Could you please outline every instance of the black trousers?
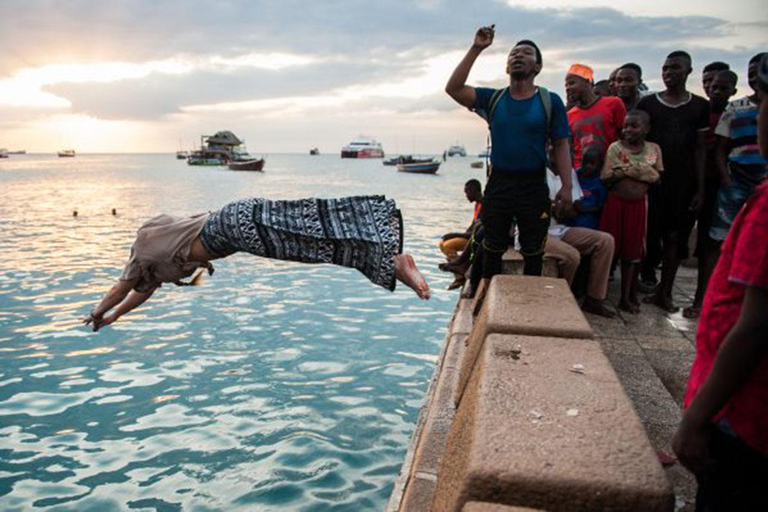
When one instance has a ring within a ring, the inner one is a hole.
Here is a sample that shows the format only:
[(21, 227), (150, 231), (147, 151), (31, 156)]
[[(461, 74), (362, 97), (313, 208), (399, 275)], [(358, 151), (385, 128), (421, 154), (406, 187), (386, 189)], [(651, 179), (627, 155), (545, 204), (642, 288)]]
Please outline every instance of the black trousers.
[(768, 511), (768, 493), (766, 489), (768, 482), (768, 458), (748, 446), (740, 440), (724, 433), (715, 426), (710, 444), (710, 452), (715, 464), (709, 473), (698, 477), (698, 487), (695, 512)]
[(526, 275), (541, 275), (542, 270), (544, 249), (550, 221), (550, 212), (551, 206), (545, 172), (543, 168), (541, 172), (519, 175), (494, 170), (489, 178), (485, 191), (481, 215), (485, 233), (483, 244), (483, 278), (490, 278), (501, 272), (502, 256), (514, 239), (512, 228), (517, 225), (521, 250), (525, 262), (524, 271)]

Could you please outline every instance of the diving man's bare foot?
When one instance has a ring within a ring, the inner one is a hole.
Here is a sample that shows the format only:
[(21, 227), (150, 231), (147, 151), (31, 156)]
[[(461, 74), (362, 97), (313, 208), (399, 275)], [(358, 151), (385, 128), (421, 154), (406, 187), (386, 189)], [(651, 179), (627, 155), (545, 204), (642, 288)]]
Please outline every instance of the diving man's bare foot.
[(408, 254), (399, 254), (394, 256), (395, 272), (395, 277), (413, 290), (420, 298), (429, 300), (431, 294), (429, 287), (424, 278), (416, 266), (412, 257)]

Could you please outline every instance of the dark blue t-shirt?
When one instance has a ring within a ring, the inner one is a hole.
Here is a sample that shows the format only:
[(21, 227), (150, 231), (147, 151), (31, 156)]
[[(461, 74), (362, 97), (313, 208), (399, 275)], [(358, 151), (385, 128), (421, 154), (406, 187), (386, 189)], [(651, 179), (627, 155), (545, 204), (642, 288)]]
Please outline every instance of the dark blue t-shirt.
[(582, 227), (597, 230), (599, 229), (601, 209), (607, 198), (607, 191), (600, 178), (599, 170), (588, 177), (583, 177), (577, 172), (579, 183), (583, 193), (583, 196), (580, 202), (582, 206), (591, 209), (596, 209), (597, 211), (579, 213), (564, 224), (575, 227)]
[[(564, 105), (560, 97), (554, 93), (550, 93), (552, 106), (550, 132), (549, 137), (546, 136), (546, 117), (543, 103), (538, 93), (526, 100), (515, 100), (505, 91), (498, 103), (491, 124), (491, 134), (492, 148), (491, 161), (494, 172), (521, 174), (540, 172), (546, 167), (546, 145), (547, 139), (554, 141), (570, 137), (570, 131)], [(495, 89), (480, 87), (476, 89), (477, 99), (472, 109), (482, 117), (487, 118), (490, 107), (490, 101)]]

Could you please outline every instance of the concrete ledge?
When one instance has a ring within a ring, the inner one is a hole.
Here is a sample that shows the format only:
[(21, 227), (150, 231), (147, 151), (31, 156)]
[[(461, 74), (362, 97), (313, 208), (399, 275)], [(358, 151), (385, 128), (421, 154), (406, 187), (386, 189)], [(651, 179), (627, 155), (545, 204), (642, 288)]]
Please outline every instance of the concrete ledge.
[(533, 509), (525, 507), (521, 507), (507, 506), (484, 502), (469, 502), (463, 507), (462, 512), (546, 512), (539, 509)]
[[(502, 256), (502, 274), (516, 275), (523, 275), (524, 261), (523, 256), (511, 246)], [(558, 268), (556, 260), (550, 257), (545, 256), (544, 259), (542, 272), (542, 276), (547, 277), (558, 277)]]
[(484, 342), (448, 438), (448, 446), (440, 465), (435, 496), (431, 510), (440, 512), (459, 511), (469, 502), (475, 501), (556, 511), (567, 510), (621, 510), (672, 511), (674, 504), (672, 490), (641, 425), (610, 364), (595, 341), (549, 337), (537, 337), (491, 334)]
[(561, 279), (540, 277), (496, 275), (492, 280), (484, 297), (482, 305), (467, 343), (467, 353), (463, 360), (458, 387), (453, 401), (458, 405), (484, 341), (489, 334), (497, 333), (574, 338), (592, 338), (591, 328), (574, 298), (566, 281)]

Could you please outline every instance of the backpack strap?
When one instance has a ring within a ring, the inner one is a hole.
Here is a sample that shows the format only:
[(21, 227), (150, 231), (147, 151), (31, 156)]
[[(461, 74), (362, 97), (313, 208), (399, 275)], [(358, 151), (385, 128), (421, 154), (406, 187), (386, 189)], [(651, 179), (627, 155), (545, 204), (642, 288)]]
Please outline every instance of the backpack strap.
[(490, 99), (489, 106), (488, 119), (487, 119), (490, 129), (491, 122), (498, 104), (501, 99), (503, 94), (510, 89), (508, 87), (495, 90)]
[(552, 104), (551, 95), (548, 89), (544, 87), (538, 86), (538, 93), (542, 101), (545, 113), (546, 125), (546, 133), (547, 139), (549, 139), (551, 126), (552, 108)]

